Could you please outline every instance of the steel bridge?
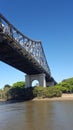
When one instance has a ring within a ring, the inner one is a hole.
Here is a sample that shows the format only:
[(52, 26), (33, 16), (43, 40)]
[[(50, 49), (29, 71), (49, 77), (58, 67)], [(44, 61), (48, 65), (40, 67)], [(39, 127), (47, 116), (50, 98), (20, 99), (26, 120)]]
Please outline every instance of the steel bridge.
[(29, 75), (42, 74), (42, 73), (45, 74), (46, 80), (48, 82), (54, 81), (55, 82), (53, 78), (52, 76), (51, 78), (51, 72), (46, 59), (42, 45), (41, 41), (35, 41), (29, 38), (22, 33), (11, 24), (1, 13), (0, 15), (0, 60), (12, 66), (25, 73)]

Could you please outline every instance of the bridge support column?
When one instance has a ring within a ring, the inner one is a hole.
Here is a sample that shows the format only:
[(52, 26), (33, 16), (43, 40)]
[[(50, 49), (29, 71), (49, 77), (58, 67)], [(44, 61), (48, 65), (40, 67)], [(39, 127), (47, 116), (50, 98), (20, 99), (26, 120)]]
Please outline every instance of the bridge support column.
[(47, 83), (46, 82), (47, 87), (52, 86), (54, 86), (54, 82), (52, 81)]
[(31, 87), (32, 85), (32, 81), (37, 80), (39, 81), (39, 86), (46, 87), (46, 83), (45, 74), (35, 74), (33, 75), (26, 75), (25, 78), (25, 83), (26, 83), (25, 87), (28, 88), (26, 87)]

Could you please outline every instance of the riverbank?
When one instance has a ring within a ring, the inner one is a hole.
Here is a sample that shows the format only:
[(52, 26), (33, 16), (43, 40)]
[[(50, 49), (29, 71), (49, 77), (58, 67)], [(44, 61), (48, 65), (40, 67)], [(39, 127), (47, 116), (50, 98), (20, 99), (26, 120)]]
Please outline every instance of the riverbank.
[[(69, 100), (73, 100), (73, 94), (62, 94), (62, 96), (60, 97), (47, 98), (37, 98), (37, 97), (32, 99), (32, 101), (54, 101), (59, 100), (57, 101)], [(24, 100), (10, 100), (8, 101), (4, 99), (0, 99), (0, 102), (24, 102)], [(26, 101), (27, 101), (27, 100), (26, 99)]]
[(5, 99), (0, 99), (0, 102), (4, 102), (8, 100)]
[(50, 98), (34, 98), (33, 101), (52, 101), (59, 100), (57, 101), (69, 100), (73, 100), (73, 94), (62, 94), (62, 97), (58, 97)]

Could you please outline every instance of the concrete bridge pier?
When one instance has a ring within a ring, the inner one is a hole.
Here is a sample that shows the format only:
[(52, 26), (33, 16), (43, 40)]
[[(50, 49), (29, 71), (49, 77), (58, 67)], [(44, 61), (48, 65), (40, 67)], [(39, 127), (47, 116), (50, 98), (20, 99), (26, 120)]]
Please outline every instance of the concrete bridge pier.
[(39, 86), (46, 87), (46, 83), (45, 74), (35, 74), (33, 75), (26, 75), (25, 78), (26, 86), (25, 84), (26, 89), (27, 87), (31, 87), (32, 86), (32, 82), (35, 80), (38, 80), (39, 82)]
[(56, 85), (54, 83), (54, 81), (50, 81), (52, 82), (47, 83), (49, 82), (46, 83), (47, 87)]

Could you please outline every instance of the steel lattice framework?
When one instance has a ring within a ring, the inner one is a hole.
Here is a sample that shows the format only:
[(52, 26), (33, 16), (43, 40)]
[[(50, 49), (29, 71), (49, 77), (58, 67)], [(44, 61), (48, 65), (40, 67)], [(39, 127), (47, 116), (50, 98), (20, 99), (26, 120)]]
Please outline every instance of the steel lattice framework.
[(31, 39), (24, 35), (10, 23), (1, 13), (0, 16), (0, 30), (2, 28), (3, 33), (6, 35), (8, 35), (12, 38), (19, 44), (21, 45), (23, 49), (27, 51), (32, 57), (33, 58), (40, 64), (41, 67), (42, 65), (43, 70), (44, 68), (46, 72), (49, 73), (50, 77), (51, 75), (50, 68), (49, 67), (44, 53), (41, 41), (35, 41)]

